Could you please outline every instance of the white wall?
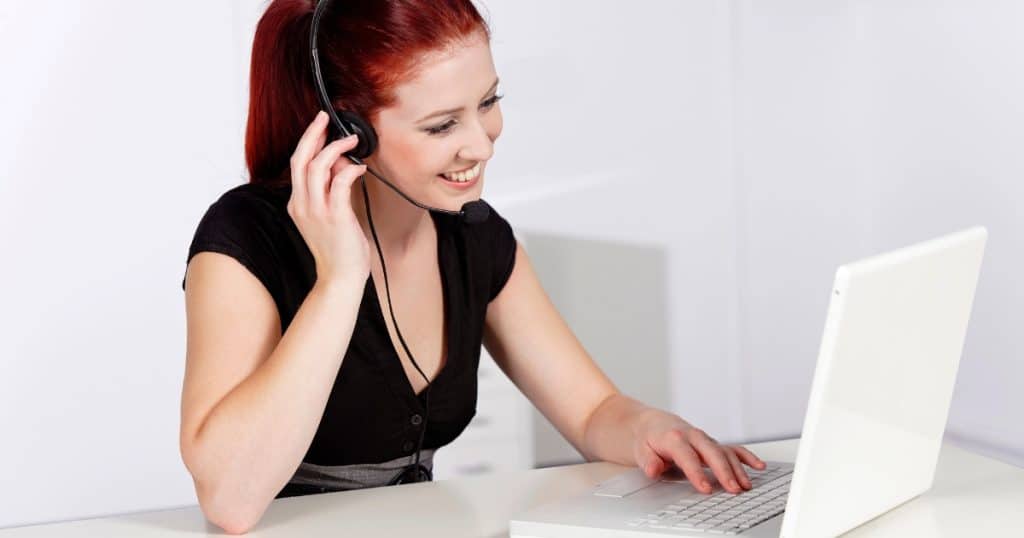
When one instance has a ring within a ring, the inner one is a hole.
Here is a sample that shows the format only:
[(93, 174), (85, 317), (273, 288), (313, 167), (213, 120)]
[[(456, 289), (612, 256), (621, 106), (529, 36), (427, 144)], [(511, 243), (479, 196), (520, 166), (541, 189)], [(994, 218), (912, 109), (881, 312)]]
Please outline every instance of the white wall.
[(0, 526), (194, 504), (192, 484), (178, 454), (178, 418), (185, 343), (182, 279), (187, 247), (199, 218), (218, 193), (241, 180), (246, 57), (239, 38), (252, 33), (238, 4), (194, 1), (144, 4), (126, 1), (80, 2), (68, 0), (52, 4), (5, 2), (0, 6), (0, 53), (4, 72), (0, 110), (0, 221), (5, 249), (0, 278), (5, 284), (0, 319), (0, 440)]
[(1024, 269), (1024, 220), (1017, 209), (1024, 192), (1024, 153), (1024, 36), (1018, 31), (1024, 21), (1024, 4), (1013, 1), (847, 1), (786, 0), (769, 3), (746, 0), (736, 2), (737, 86), (739, 227), (740, 353), (743, 372), (743, 429), (752, 438), (788, 437), (800, 430), (834, 269), (840, 263), (976, 224), (988, 225), (990, 237), (950, 417), (950, 434), (987, 453), (1024, 465), (1024, 427), (1018, 417), (1024, 398), (1017, 389), (1024, 373), (1015, 337), (1021, 324), (1024, 295), (1016, 281)]
[(990, 226), (990, 242), (950, 419), (950, 432), (987, 452), (1024, 466), (1024, 395), (1020, 390), (1024, 369), (1020, 330), (1024, 323), (1024, 291), (1019, 278), (1024, 272), (1024, 222), (1020, 203), (1024, 196), (1024, 34), (1024, 4), (1011, 0), (976, 2), (924, 2), (920, 0), (895, 8), (876, 1), (865, 8), (864, 18), (871, 22), (866, 36), (865, 64), (876, 66), (866, 73), (872, 112), (866, 116), (877, 136), (868, 139), (872, 175), (878, 181), (875, 232), (876, 238), (891, 230), (898, 240), (974, 221)]
[[(665, 251), (673, 410), (727, 441), (789, 435), (799, 430), (833, 270), (840, 262), (979, 222), (990, 226), (991, 237), (951, 419), (953, 432), (1009, 459), (1024, 460), (1024, 435), (1011, 410), (1024, 407), (1014, 385), (1022, 373), (1012, 329), (1020, 325), (1021, 223), (1011, 204), (1021, 195), (1022, 62), (1021, 6), (1013, 2), (904, 2), (648, 0), (624, 8), (621, 2), (489, 0), (496, 63), (503, 81), (505, 126), (490, 172), (486, 196), (519, 230), (641, 245)], [(62, 1), (56, 9), (9, 2), (0, 5), (0, 52), (5, 74), (0, 105), (0, 222), (6, 247), (0, 277), (7, 284), (0, 322), (4, 350), (0, 360), (0, 526), (192, 504), (196, 499), (176, 446), (184, 348), (183, 270), (187, 246), (201, 213), (225, 189), (244, 181), (242, 150), (249, 45), (265, 1), (138, 3)]]
[[(623, 9), (620, 2), (577, 1), (492, 3), (496, 62), (508, 95), (502, 104), (507, 125), (497, 148), (485, 196), (518, 228), (537, 235), (631, 243), (663, 250), (668, 278), (668, 347), (671, 355), (672, 407), (694, 422), (712, 428), (721, 439), (739, 439), (737, 371), (735, 367), (735, 284), (736, 226), (732, 152), (731, 10), (727, 2), (646, 0), (640, 9)], [(504, 46), (509, 35), (531, 35), (527, 47)], [(590, 349), (591, 355), (602, 356), (602, 349)], [(706, 383), (707, 378), (721, 379), (722, 383)], [(652, 367), (651, 376), (666, 375)], [(643, 399), (643, 390), (631, 395)]]

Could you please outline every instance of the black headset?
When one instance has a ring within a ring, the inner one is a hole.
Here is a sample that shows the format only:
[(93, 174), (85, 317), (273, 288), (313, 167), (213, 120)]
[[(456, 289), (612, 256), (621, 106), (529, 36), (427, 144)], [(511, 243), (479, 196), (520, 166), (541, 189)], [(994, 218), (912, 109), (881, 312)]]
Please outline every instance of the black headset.
[[(330, 0), (318, 0), (314, 12), (310, 34), (311, 60), (317, 96), (321, 107), (330, 117), (326, 145), (336, 139), (353, 134), (358, 136), (357, 146), (345, 154), (354, 164), (366, 164), (362, 161), (376, 150), (378, 143), (377, 135), (371, 124), (356, 113), (335, 109), (328, 96), (322, 76), (318, 52), (318, 31), (321, 18)], [(420, 454), (429, 418), (431, 382), (419, 367), (401, 334), (391, 306), (390, 293), (384, 259), (373, 223), (364, 176), (360, 180), (369, 224), (382, 267), (390, 316), (401, 343), (416, 369), (427, 383), (425, 398), (425, 414), (416, 448), (415, 459), (407, 465), (390, 481), (389, 485), (417, 482), (432, 481), (433, 477), (430, 469), (420, 463)], [(466, 202), (458, 212), (426, 206), (415, 201), (367, 165), (367, 170), (408, 201), (420, 208), (460, 217), (463, 222), (472, 224), (486, 221), (490, 213), (490, 206), (483, 200)]]

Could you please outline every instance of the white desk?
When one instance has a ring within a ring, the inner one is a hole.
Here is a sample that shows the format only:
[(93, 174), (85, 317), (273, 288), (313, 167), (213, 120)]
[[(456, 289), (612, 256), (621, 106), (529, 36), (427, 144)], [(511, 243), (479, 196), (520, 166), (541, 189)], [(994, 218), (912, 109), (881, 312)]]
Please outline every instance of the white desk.
[[(487, 537), (508, 536), (508, 519), (520, 510), (579, 492), (625, 469), (615, 464), (601, 462), (520, 472), (498, 473), (477, 477), (274, 500), (255, 529), (248, 535), (291, 537), (322, 536), (346, 536)], [(943, 446), (934, 487), (924, 495), (852, 531), (846, 536), (915, 537), (1024, 536), (1024, 522), (1019, 515), (1024, 505), (1024, 470), (947, 444)], [(198, 507), (0, 530), (1, 538), (69, 536), (137, 537), (217, 535), (220, 529), (206, 522)], [(796, 440), (747, 445), (765, 460), (793, 461), (796, 450)]]

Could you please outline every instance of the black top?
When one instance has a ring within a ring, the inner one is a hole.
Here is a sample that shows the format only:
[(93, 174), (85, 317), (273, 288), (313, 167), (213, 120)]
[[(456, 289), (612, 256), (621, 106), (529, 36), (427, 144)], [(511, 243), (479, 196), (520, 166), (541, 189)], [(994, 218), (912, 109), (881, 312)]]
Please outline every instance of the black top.
[[(320, 465), (340, 465), (382, 462), (413, 454), (425, 411), (423, 391), (417, 396), (404, 371), (385, 325), (386, 302), (380, 302), (371, 276), (367, 279), (352, 336), (316, 433), (303, 461)], [(448, 356), (431, 387), (429, 423), (422, 448), (437, 448), (452, 442), (464, 429), (476, 412), (477, 374), (486, 308), (508, 280), (514, 263), (516, 242), (509, 224), (493, 209), (484, 223), (464, 224), (455, 216), (431, 212), (438, 236), (438, 255), (448, 336)], [(266, 287), (277, 306), (284, 332), (316, 279), (314, 258), (286, 209), (292, 187), (278, 188), (249, 183), (232, 188), (211, 204), (197, 227), (185, 264), (199, 251), (212, 251), (230, 255), (251, 271)]]

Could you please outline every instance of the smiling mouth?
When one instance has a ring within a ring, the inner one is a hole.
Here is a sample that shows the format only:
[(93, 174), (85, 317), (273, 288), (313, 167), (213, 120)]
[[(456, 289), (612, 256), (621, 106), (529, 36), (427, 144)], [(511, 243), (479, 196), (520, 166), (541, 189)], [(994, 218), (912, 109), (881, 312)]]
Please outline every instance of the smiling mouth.
[(478, 162), (477, 164), (467, 170), (456, 172), (448, 172), (438, 175), (448, 181), (459, 183), (467, 183), (473, 181), (479, 176), (482, 166), (482, 162)]

